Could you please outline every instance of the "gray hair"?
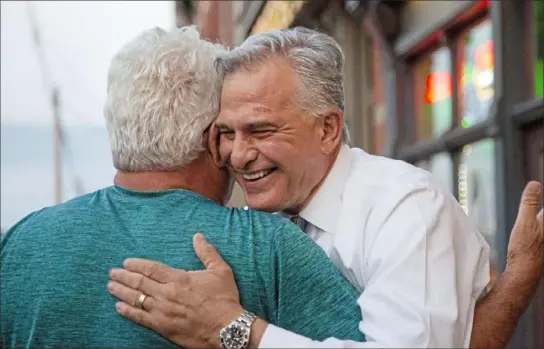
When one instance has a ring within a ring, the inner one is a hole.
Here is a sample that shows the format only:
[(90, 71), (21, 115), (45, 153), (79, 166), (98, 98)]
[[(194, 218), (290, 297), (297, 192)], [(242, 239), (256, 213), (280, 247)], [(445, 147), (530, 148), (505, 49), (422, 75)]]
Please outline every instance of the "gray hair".
[(104, 109), (114, 165), (117, 169), (134, 172), (143, 171), (157, 171), (178, 169), (196, 159), (204, 149), (203, 132), (218, 115), (221, 83), (220, 76), (214, 68), (215, 59), (224, 48), (201, 39), (197, 30), (193, 27), (185, 27), (167, 31), (157, 28), (147, 30), (127, 44), (113, 58), (109, 69), (107, 87), (107, 98)]
[[(317, 117), (331, 107), (344, 111), (344, 78), (343, 74), (344, 54), (339, 44), (330, 36), (320, 32), (301, 27), (291, 29), (273, 30), (248, 37), (240, 46), (219, 56), (216, 64), (218, 71), (222, 74), (227, 75), (241, 69), (249, 69), (255, 65), (262, 64), (269, 61), (274, 55), (282, 55), (290, 61), (299, 78), (300, 85), (296, 105), (304, 112)], [(343, 142), (347, 142), (349, 137), (345, 124), (342, 137)]]

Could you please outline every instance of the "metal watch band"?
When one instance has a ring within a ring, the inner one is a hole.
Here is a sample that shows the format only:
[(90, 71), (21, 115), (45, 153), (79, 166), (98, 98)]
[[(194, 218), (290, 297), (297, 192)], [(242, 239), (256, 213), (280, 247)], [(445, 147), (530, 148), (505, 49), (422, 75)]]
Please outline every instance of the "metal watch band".
[(246, 326), (250, 328), (256, 317), (257, 316), (247, 311), (244, 311), (237, 320), (238, 321), (242, 323)]
[[(220, 332), (221, 348), (226, 349), (247, 349), (249, 345), (249, 339), (251, 332), (251, 327), (257, 316), (250, 312), (244, 311), (238, 318), (231, 322), (231, 324), (224, 328)], [(232, 330), (237, 327), (244, 333), (242, 335), (238, 332), (234, 332), (235, 337), (236, 335), (236, 340), (240, 341), (237, 346), (231, 347), (228, 341), (231, 340)]]

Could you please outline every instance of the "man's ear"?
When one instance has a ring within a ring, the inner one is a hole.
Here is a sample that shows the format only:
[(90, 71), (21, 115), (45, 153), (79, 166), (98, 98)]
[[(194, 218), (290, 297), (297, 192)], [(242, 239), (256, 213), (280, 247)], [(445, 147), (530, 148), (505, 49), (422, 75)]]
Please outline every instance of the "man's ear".
[(343, 113), (337, 109), (331, 109), (325, 114), (321, 117), (322, 128), (321, 149), (324, 154), (329, 154), (335, 150), (342, 140), (342, 136), (344, 124)]
[(219, 168), (224, 168), (227, 164), (221, 159), (219, 149), (220, 136), (214, 121), (207, 132), (208, 134), (208, 149), (212, 158), (213, 163)]

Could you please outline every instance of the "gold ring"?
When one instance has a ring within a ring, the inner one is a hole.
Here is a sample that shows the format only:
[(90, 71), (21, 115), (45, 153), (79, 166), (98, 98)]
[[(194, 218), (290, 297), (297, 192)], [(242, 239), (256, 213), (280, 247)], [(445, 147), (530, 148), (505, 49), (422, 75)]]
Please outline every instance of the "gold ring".
[(143, 293), (141, 293), (138, 299), (138, 302), (141, 308), (143, 309), (144, 307), (144, 303), (147, 297), (148, 296)]

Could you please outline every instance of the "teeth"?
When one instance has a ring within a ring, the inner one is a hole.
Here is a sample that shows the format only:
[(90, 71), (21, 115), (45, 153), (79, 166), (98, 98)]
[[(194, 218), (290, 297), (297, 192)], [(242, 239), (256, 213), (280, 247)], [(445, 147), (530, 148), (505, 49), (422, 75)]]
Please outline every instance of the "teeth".
[(244, 174), (243, 177), (244, 179), (249, 180), (255, 180), (264, 177), (272, 172), (271, 168), (267, 170), (264, 170), (256, 172), (249, 174)]

